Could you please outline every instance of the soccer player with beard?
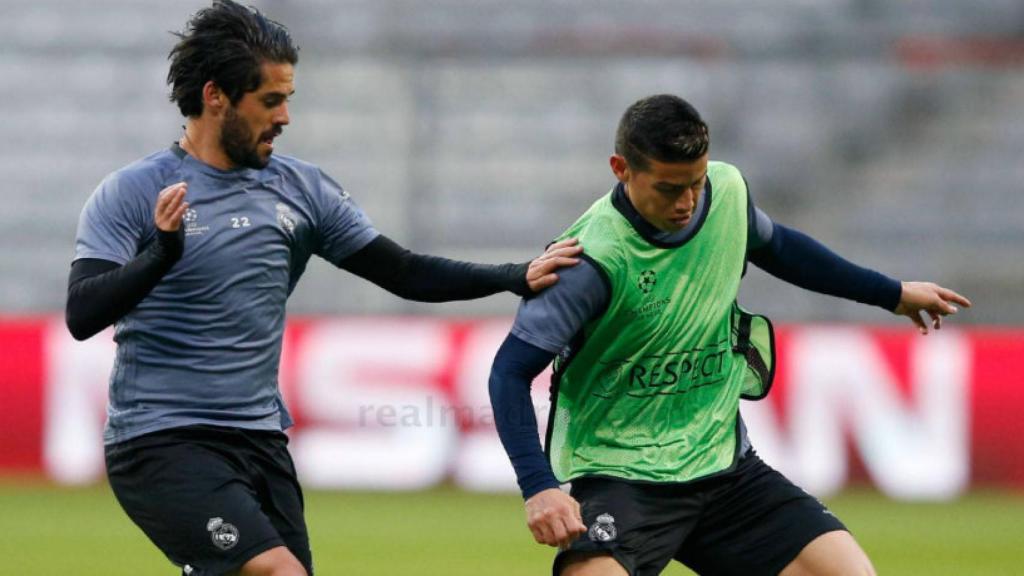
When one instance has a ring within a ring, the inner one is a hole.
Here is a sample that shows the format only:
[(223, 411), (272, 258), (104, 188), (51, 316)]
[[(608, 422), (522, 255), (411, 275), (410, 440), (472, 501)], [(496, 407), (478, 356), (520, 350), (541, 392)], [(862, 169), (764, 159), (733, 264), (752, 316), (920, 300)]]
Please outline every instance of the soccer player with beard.
[(114, 323), (117, 355), (110, 383), (108, 419), (104, 435), (107, 471), (112, 490), (128, 515), (184, 574), (307, 575), (313, 571), (301, 491), (283, 432), (292, 422), (278, 389), (277, 374), (285, 321), (285, 302), (313, 254), (407, 299), (435, 302), (476, 298), (507, 290), (526, 296), (557, 282), (556, 268), (573, 264), (580, 250), (573, 241), (558, 243), (529, 264), (482, 265), (411, 253), (378, 232), (342, 187), (312, 164), (274, 153), (274, 140), (288, 123), (298, 52), (285, 27), (229, 0), (218, 0), (194, 16), (170, 53), (171, 98), (188, 121), (181, 140), (109, 175), (97, 188), (82, 211), (68, 288), (67, 323), (74, 337), (84, 340)]

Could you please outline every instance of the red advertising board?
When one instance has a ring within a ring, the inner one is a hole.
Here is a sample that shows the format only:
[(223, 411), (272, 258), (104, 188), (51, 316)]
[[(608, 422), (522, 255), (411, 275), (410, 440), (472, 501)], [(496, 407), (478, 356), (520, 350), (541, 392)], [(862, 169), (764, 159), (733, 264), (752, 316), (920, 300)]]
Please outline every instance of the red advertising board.
[[(828, 494), (864, 478), (895, 498), (946, 499), (978, 485), (1024, 487), (1024, 446), (1017, 440), (1024, 432), (1020, 409), (1024, 401), (1024, 330), (990, 329), (943, 330), (923, 338), (911, 329), (808, 325), (778, 329), (779, 360), (775, 387), (766, 402), (743, 403), (741, 410), (756, 449), (768, 461), (815, 494)], [(282, 353), (280, 385), (297, 424), (290, 432), (295, 460), (306, 484), (315, 487), (417, 489), (448, 480), (472, 490), (514, 490), (514, 479), (495, 432), (487, 395), (487, 378), (493, 356), (511, 321), (389, 317), (298, 318), (289, 324)], [(81, 344), (70, 338), (58, 317), (0, 320), (0, 394), (5, 420), (0, 432), (0, 474), (36, 472), (64, 483), (90, 482), (102, 477), (102, 440), (106, 387), (114, 351), (109, 331)], [(548, 411), (545, 374), (534, 385), (534, 400), (542, 426)]]
[(0, 323), (0, 408), (3, 414), (3, 423), (0, 427), (0, 471), (32, 472), (40, 470), (42, 465), (43, 407), (45, 384), (45, 372), (43, 366), (42, 322), (34, 320), (7, 320)]

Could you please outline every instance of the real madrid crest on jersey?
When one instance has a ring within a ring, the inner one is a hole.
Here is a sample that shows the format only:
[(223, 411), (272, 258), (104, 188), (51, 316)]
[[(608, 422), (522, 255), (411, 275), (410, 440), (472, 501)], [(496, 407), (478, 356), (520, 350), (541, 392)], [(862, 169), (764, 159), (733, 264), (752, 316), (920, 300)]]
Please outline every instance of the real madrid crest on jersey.
[(277, 221), (280, 227), (289, 233), (293, 233), (296, 226), (296, 220), (289, 206), (286, 204), (278, 202), (275, 207), (276, 209)]
[(590, 527), (588, 534), (591, 541), (600, 542), (606, 542), (614, 540), (617, 535), (617, 531), (614, 517), (606, 513), (598, 516), (596, 520)]
[(235, 526), (229, 523), (224, 522), (222, 518), (218, 517), (214, 517), (209, 520), (206, 527), (211, 534), (212, 543), (222, 550), (228, 550), (234, 547), (239, 541), (239, 532)]

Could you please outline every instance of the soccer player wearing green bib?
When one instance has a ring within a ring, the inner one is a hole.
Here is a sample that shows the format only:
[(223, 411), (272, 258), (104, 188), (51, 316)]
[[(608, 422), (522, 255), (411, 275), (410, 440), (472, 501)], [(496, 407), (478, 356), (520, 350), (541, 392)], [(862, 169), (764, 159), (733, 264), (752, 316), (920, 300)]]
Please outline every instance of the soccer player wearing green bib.
[[(922, 311), (938, 330), (942, 317), (971, 304), (965, 297), (931, 283), (901, 282), (848, 262), (809, 237), (775, 222), (752, 204), (745, 180), (733, 165), (708, 160), (709, 130), (695, 109), (677, 96), (657, 95), (636, 102), (623, 114), (610, 164), (618, 182), (558, 238), (578, 237), (585, 250), (582, 264), (561, 272), (558, 285), (521, 304), (514, 326), (496, 356), (489, 381), (498, 432), (515, 470), (526, 504), (528, 525), (537, 542), (559, 547), (554, 575), (656, 575), (673, 559), (702, 574), (753, 576), (762, 574), (807, 575), (874, 574), (870, 561), (843, 524), (820, 503), (762, 461), (749, 443), (738, 400), (763, 398), (771, 385), (774, 349), (770, 323), (735, 304), (747, 261), (784, 280), (807, 289), (881, 307), (912, 319), (924, 334), (929, 330)], [(529, 390), (532, 381), (554, 359), (546, 458), (540, 444)], [(573, 483), (569, 495), (558, 488), (565, 482)]]

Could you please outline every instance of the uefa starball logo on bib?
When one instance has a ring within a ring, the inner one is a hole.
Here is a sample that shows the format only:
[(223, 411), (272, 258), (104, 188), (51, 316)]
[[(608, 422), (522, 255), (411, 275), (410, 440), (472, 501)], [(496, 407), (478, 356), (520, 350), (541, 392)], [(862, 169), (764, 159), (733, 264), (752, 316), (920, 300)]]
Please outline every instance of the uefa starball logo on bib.
[(656, 271), (652, 270), (644, 270), (639, 276), (637, 282), (637, 288), (641, 290), (647, 296), (654, 288), (657, 283)]

